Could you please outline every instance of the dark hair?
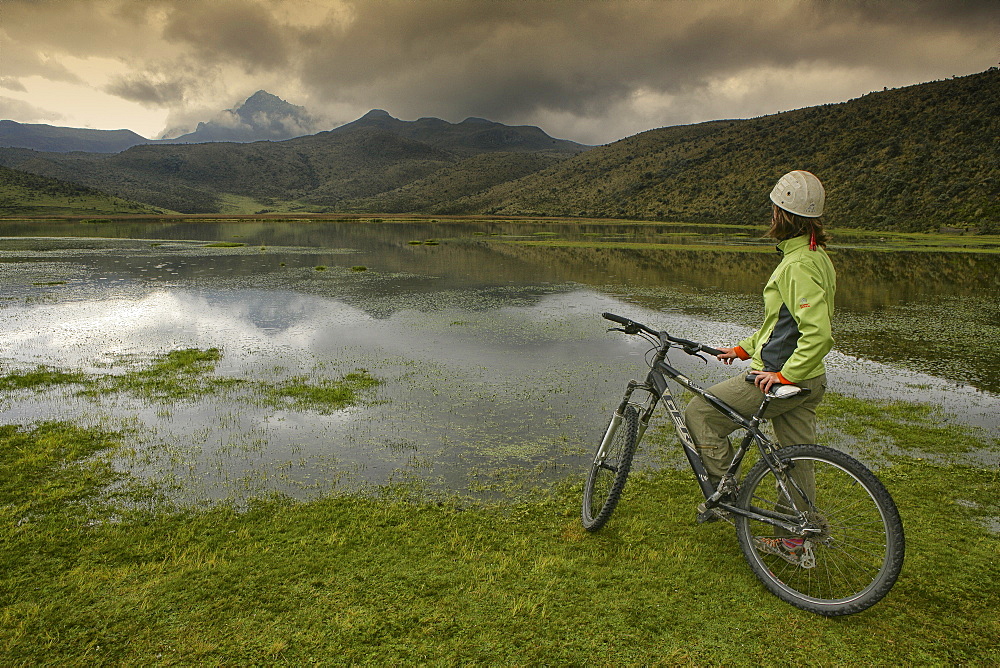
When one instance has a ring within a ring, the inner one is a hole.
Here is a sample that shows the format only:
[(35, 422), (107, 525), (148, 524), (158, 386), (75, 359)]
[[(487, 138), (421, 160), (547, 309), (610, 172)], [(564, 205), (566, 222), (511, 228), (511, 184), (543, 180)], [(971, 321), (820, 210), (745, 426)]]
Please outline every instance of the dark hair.
[(771, 225), (765, 236), (781, 241), (790, 238), (804, 235), (814, 237), (817, 244), (825, 248), (829, 238), (824, 229), (821, 217), (805, 217), (794, 214), (773, 204), (773, 208)]

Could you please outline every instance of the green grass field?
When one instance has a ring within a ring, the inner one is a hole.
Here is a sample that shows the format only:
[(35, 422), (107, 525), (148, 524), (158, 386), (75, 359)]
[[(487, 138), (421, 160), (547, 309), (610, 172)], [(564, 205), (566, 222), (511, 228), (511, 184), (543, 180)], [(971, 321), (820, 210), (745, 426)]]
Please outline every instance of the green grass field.
[(732, 529), (725, 524), (695, 524), (696, 491), (688, 473), (672, 471), (634, 476), (610, 525), (594, 536), (582, 530), (578, 517), (581, 482), (574, 476), (544, 498), (527, 503), (459, 506), (458, 502), (413, 500), (405, 489), (387, 488), (378, 496), (337, 496), (307, 503), (272, 497), (245, 508), (180, 509), (157, 503), (151, 490), (123, 482), (106, 461), (129, 437), (60, 423), (0, 427), (0, 665), (261, 665), (266, 664), (603, 665), (997, 665), (1000, 618), (993, 612), (1000, 574), (996, 519), (1000, 472), (902, 459), (879, 473), (899, 505), (907, 533), (907, 560), (897, 585), (880, 604), (854, 617), (826, 619), (790, 607), (764, 591), (742, 560)]

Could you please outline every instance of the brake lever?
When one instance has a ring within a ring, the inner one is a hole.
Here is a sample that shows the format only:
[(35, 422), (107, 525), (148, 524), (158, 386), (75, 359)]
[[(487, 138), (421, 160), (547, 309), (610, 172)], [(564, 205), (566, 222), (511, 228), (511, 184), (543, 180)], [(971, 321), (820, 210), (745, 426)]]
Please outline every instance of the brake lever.
[(691, 356), (696, 357), (702, 359), (703, 362), (707, 364), (708, 360), (701, 354), (699, 348), (695, 347), (684, 346), (683, 349), (685, 353)]

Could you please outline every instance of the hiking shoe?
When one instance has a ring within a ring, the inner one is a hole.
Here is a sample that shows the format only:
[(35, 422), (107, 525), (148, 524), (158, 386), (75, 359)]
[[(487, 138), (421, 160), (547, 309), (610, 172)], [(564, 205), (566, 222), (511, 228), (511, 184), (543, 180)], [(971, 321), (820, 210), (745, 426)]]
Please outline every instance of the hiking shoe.
[(804, 568), (811, 568), (815, 566), (815, 559), (811, 547), (811, 543), (800, 537), (783, 538), (779, 537), (758, 537), (753, 538), (754, 545), (759, 552), (775, 555), (794, 565)]

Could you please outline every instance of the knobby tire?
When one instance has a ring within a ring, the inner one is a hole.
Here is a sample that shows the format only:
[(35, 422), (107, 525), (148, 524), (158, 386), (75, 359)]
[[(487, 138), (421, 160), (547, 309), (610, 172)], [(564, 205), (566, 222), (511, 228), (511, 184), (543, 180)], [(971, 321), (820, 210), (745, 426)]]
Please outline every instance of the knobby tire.
[[(796, 445), (778, 450), (776, 456), (790, 465), (786, 475), (800, 481), (800, 489), (813, 500), (814, 509), (808, 512), (809, 518), (823, 530), (809, 540), (813, 558), (811, 568), (802, 568), (811, 560), (803, 559), (797, 564), (767, 551), (763, 540), (790, 534), (763, 521), (736, 515), (735, 522), (740, 546), (753, 572), (772, 593), (794, 606), (825, 616), (836, 616), (857, 613), (875, 604), (888, 593), (901, 571), (905, 549), (903, 528), (897, 508), (885, 487), (865, 466), (845, 453), (819, 445)], [(736, 502), (741, 509), (795, 514), (786, 496), (777, 491), (775, 475), (762, 459), (746, 474)]]
[(596, 453), (586, 480), (583, 497), (582, 520), (584, 528), (591, 532), (599, 530), (608, 520), (616, 507), (625, 485), (629, 473), (636, 448), (638, 419), (637, 412), (633, 406), (627, 406), (611, 442), (607, 455), (603, 461), (597, 461)]

